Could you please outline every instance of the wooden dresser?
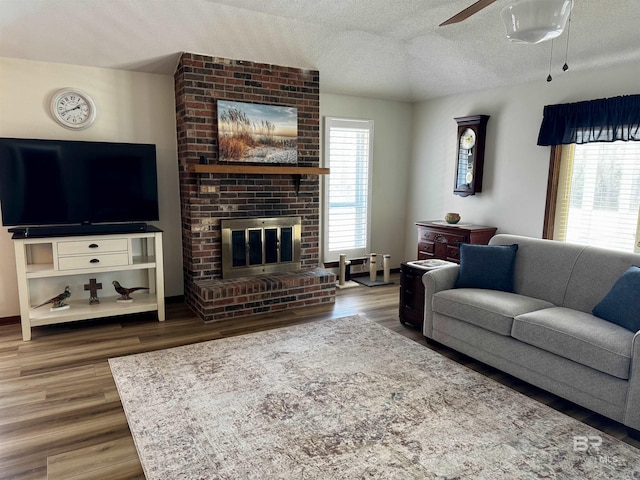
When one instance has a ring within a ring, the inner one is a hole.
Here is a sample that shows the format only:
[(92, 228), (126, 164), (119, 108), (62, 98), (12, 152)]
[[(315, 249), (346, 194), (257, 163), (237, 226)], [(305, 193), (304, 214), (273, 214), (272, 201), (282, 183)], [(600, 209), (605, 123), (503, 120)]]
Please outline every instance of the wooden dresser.
[(417, 254), (418, 260), (436, 258), (459, 263), (459, 244), (464, 243), (479, 244), (486, 245), (496, 232), (497, 228), (493, 227), (462, 223), (454, 225), (447, 224), (445, 221), (421, 221), (416, 223), (418, 231), (418, 250)]

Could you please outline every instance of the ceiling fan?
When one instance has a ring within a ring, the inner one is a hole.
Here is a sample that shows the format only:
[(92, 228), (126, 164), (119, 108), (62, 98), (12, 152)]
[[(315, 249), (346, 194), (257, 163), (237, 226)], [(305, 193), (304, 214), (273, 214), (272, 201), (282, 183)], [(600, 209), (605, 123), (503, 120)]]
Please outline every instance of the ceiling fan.
[[(562, 34), (574, 4), (574, 0), (512, 0), (510, 4), (503, 8), (500, 14), (504, 23), (508, 39), (515, 42), (534, 44), (553, 39)], [(439, 25), (444, 26), (461, 22), (496, 2), (496, 0), (479, 0)]]
[(461, 22), (465, 20), (471, 16), (477, 13), (481, 10), (493, 4), (497, 0), (479, 0), (474, 3), (465, 9), (461, 11), (444, 22), (438, 26), (444, 26), (452, 24)]

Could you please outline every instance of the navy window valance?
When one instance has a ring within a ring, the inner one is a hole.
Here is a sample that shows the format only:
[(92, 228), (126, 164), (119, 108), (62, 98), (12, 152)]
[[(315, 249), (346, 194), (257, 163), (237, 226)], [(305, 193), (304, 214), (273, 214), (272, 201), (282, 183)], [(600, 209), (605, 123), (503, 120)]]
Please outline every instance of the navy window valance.
[(640, 95), (631, 95), (580, 102), (545, 106), (537, 144), (543, 146), (567, 144), (579, 144), (593, 142), (634, 141), (640, 141)]

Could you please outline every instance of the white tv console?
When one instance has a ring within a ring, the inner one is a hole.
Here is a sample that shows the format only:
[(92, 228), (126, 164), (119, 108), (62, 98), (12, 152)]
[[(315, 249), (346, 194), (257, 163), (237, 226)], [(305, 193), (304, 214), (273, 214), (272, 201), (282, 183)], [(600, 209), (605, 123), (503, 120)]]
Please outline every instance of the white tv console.
[[(154, 227), (148, 227), (147, 232), (98, 235), (81, 235), (54, 237), (27, 237), (18, 234), (14, 235), (16, 263), (23, 341), (31, 340), (31, 328), (37, 326), (150, 311), (157, 311), (158, 321), (165, 321), (162, 243), (162, 231)], [(64, 302), (70, 305), (68, 309), (52, 310), (50, 304), (37, 308), (33, 307), (63, 292), (66, 286), (70, 286), (71, 296)], [(126, 287), (148, 287), (149, 291), (143, 290), (132, 293), (133, 302), (117, 302), (118, 295), (111, 283), (116, 280)], [(98, 292), (99, 304), (89, 305), (90, 292), (84, 289), (92, 277), (103, 286)]]

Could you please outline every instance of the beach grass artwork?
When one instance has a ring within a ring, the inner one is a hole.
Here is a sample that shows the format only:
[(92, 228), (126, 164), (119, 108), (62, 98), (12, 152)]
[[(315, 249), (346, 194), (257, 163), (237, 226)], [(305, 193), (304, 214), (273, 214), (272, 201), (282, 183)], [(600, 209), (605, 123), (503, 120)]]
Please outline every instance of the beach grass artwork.
[(286, 107), (220, 100), (217, 102), (219, 154), (219, 161), (235, 162), (281, 164), (297, 164), (297, 109), (292, 107)]

